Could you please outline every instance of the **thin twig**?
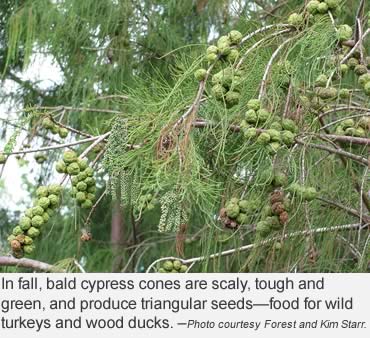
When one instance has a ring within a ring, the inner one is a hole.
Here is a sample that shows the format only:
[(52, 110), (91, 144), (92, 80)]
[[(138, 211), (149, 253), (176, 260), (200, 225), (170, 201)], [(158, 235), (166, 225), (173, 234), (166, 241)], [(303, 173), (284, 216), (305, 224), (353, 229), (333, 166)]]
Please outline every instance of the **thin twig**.
[(100, 140), (102, 136), (104, 136), (104, 138), (108, 136), (109, 135), (106, 134), (83, 139), (78, 141), (70, 142), (72, 143), (59, 144), (51, 146), (43, 147), (36, 149), (29, 149), (21, 150), (9, 153), (3, 153), (6, 155), (13, 155), (31, 153), (37, 152), (48, 151), (63, 148), (70, 147), (78, 145), (95, 141), (96, 143), (96, 140)]
[(336, 27), (334, 18), (330, 10), (329, 9), (328, 14), (329, 16), (333, 26), (334, 29), (337, 33), (338, 29)]
[(82, 273), (86, 273), (85, 269), (84, 269), (80, 263), (75, 259), (74, 258), (74, 263)]
[[(363, 36), (363, 31), (362, 29), (360, 17), (359, 19), (358, 17), (356, 21), (357, 25), (358, 39), (361, 41), (363, 41), (362, 34)], [(360, 62), (363, 63), (364, 61), (364, 55), (363, 44), (360, 44), (359, 48), (360, 54)]]
[(368, 28), (363, 34), (361, 39), (357, 41), (353, 47), (346, 55), (341, 61), (340, 64), (344, 64), (355, 52), (359, 46), (363, 41), (365, 38), (370, 32), (370, 28)]
[(174, 130), (176, 130), (187, 118), (189, 116), (192, 114), (195, 114), (198, 109), (205, 89), (206, 83), (212, 69), (213, 69), (214, 65), (213, 63), (208, 69), (205, 77), (203, 81), (200, 81), (198, 88), (198, 90), (195, 98), (193, 102), (188, 108), (184, 114), (176, 121), (172, 128)]
[(94, 205), (93, 206), (90, 211), (85, 222), (85, 225), (88, 225), (90, 222), (92, 216), (100, 202), (101, 202), (107, 193), (107, 188), (101, 195)]
[(258, 34), (270, 29), (275, 28), (291, 28), (294, 26), (287, 24), (275, 24), (271, 25), (265, 26), (247, 35), (242, 39), (241, 44), (244, 44), (245, 42), (253, 37)]
[(94, 100), (102, 100), (117, 99), (128, 100), (129, 98), (128, 96), (124, 95), (109, 95), (105, 96), (102, 96), (94, 98)]
[(370, 110), (369, 108), (353, 106), (337, 106), (336, 108), (328, 110), (318, 115), (319, 118), (321, 118), (332, 113), (335, 113), (341, 111), (360, 111), (369, 112), (370, 114)]
[(355, 27), (355, 41), (361, 41), (361, 32), (360, 34), (361, 28), (361, 19), (363, 16), (365, 5), (365, 0), (361, 0), (358, 7), (356, 14)]
[(59, 127), (64, 128), (76, 134), (86, 137), (93, 137), (93, 135), (87, 133), (74, 128), (67, 125), (63, 124), (59, 121), (56, 121), (51, 115), (50, 118), (53, 122), (54, 123), (59, 126)]
[(369, 113), (359, 114), (348, 116), (338, 119), (327, 124), (321, 127), (319, 130), (323, 130), (327, 128), (340, 122), (344, 121), (348, 119), (360, 117), (366, 116), (370, 116), (370, 111)]
[(81, 107), (61, 106), (57, 107), (43, 106), (39, 106), (37, 107), (33, 107), (33, 109), (42, 110), (53, 110), (57, 108), (57, 109), (69, 111), (89, 112), (98, 112), (102, 113), (119, 114), (123, 114), (123, 112), (115, 110), (106, 109), (98, 108)]
[(87, 148), (84, 151), (79, 157), (82, 158), (86, 156), (95, 146), (105, 140), (111, 133), (112, 132), (108, 132), (104, 134), (99, 136), (100, 137), (95, 137), (95, 141)]
[(238, 62), (235, 68), (238, 69), (240, 68), (246, 58), (249, 54), (263, 43), (269, 40), (274, 37), (287, 33), (291, 31), (291, 28), (276, 32), (258, 41), (249, 48), (243, 55)]

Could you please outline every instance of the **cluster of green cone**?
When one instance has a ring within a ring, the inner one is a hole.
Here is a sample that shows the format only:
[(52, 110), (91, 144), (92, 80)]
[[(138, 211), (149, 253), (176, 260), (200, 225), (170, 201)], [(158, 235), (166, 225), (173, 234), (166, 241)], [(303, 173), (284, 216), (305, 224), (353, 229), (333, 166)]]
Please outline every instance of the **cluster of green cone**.
[(340, 0), (312, 0), (307, 3), (306, 8), (307, 12), (311, 15), (313, 16), (317, 16), (327, 14), (330, 10), (333, 15), (337, 15), (339, 14), (340, 4)]
[(22, 257), (26, 254), (31, 254), (34, 250), (34, 239), (40, 236), (43, 226), (49, 221), (50, 217), (54, 214), (54, 210), (60, 205), (60, 197), (62, 189), (60, 185), (53, 184), (48, 186), (40, 186), (36, 191), (37, 199), (35, 202), (33, 207), (26, 210), (24, 216), (21, 217), (18, 225), (13, 228), (12, 234), (8, 237), (8, 241), (11, 247), (13, 255), (18, 258)]
[[(334, 17), (339, 15), (340, 9), (340, 0), (312, 0), (307, 3), (305, 8), (305, 12), (301, 13), (292, 13), (288, 18), (287, 22), (291, 25), (298, 27), (303, 25), (306, 17), (308, 20), (314, 22), (321, 18), (323, 15), (327, 15), (329, 11)], [(344, 41), (349, 40), (352, 36), (352, 28), (347, 25), (340, 25), (337, 30), (337, 37), (339, 41)]]
[[(358, 77), (358, 83), (360, 87), (367, 96), (370, 96), (370, 56), (365, 56), (362, 60), (360, 50), (356, 49), (352, 54), (350, 58), (345, 62), (340, 64), (341, 69), (343, 74), (347, 73), (349, 69), (354, 72)], [(351, 49), (346, 46), (342, 46), (342, 52), (345, 53), (338, 56), (339, 61), (343, 60), (344, 54), (347, 54)], [(348, 36), (352, 37), (353, 33), (352, 32), (352, 28), (348, 27), (351, 29), (351, 35), (348, 28)]]
[(69, 150), (64, 152), (62, 160), (58, 161), (56, 165), (56, 169), (58, 173), (62, 173), (70, 175), (71, 180), (72, 184), (72, 196), (82, 208), (87, 209), (91, 208), (95, 199), (96, 187), (96, 182), (93, 176), (94, 172), (93, 168), (89, 167), (86, 159), (79, 159), (77, 153), (71, 150)]
[(252, 216), (256, 215), (260, 212), (262, 220), (257, 223), (256, 232), (259, 238), (265, 237), (273, 231), (280, 230), (289, 221), (289, 211), (291, 208), (291, 197), (306, 201), (311, 201), (317, 197), (317, 193), (315, 188), (294, 183), (288, 185), (288, 178), (285, 173), (277, 169), (270, 168), (265, 170), (256, 178), (257, 182), (271, 192), (268, 199), (268, 203), (260, 196), (256, 197), (253, 194), (247, 198), (241, 198), (233, 197), (225, 203), (225, 207), (220, 210), (220, 220), (226, 228), (236, 229), (241, 225), (245, 225), (249, 222), (252, 222)]
[(276, 189), (270, 194), (269, 199), (269, 203), (263, 208), (262, 212), (262, 216), (263, 220), (259, 221), (256, 226), (256, 232), (257, 240), (265, 237), (271, 234), (272, 232), (281, 230), (288, 222), (289, 218), (289, 211), (291, 207), (291, 203), (290, 199), (286, 196), (284, 191), (280, 189)]
[[(364, 59), (362, 63), (361, 58), (361, 54), (359, 50), (355, 50), (355, 51), (352, 55), (344, 65), (346, 65), (348, 69), (352, 71), (359, 77), (358, 79), (358, 83), (359, 85), (366, 95), (370, 96), (370, 57), (368, 56)], [(349, 50), (347, 46), (344, 50), (348, 52)]]
[(239, 31), (231, 30), (228, 35), (222, 36), (217, 40), (217, 45), (212, 45), (208, 47), (206, 53), (207, 60), (210, 64), (219, 59), (230, 63), (234, 63), (239, 57), (239, 52), (236, 47), (241, 43), (243, 36)]
[(317, 198), (317, 192), (315, 188), (306, 186), (297, 183), (293, 183), (286, 189), (295, 196), (304, 201), (311, 201)]
[[(245, 224), (250, 220), (251, 216), (255, 215), (261, 208), (263, 209), (264, 202), (260, 196), (254, 195), (252, 196), (248, 196), (248, 199), (234, 197), (227, 201), (224, 208), (220, 209), (220, 219), (226, 228), (235, 229), (239, 226)], [(288, 178), (284, 173), (277, 170), (272, 170), (271, 168), (263, 171), (261, 175), (257, 178), (257, 183), (261, 184), (269, 189), (273, 188), (284, 187), (288, 185)]]
[(241, 128), (245, 137), (249, 140), (261, 145), (266, 146), (270, 153), (276, 153), (282, 145), (289, 147), (295, 142), (295, 139), (298, 128), (294, 121), (290, 119), (276, 117), (272, 117), (272, 114), (261, 106), (260, 100), (256, 99), (250, 99), (247, 104), (248, 109), (245, 114), (244, 120), (241, 123)]
[[(315, 81), (313, 95), (307, 100), (309, 106), (316, 110), (322, 110), (326, 108), (328, 102), (340, 99), (348, 101), (352, 94), (353, 90), (346, 88), (342, 88), (338, 89), (331, 84), (332, 80), (336, 80), (340, 79), (350, 71), (354, 72), (359, 77), (358, 82), (360, 87), (366, 95), (370, 96), (370, 57), (365, 55), (362, 59), (360, 49), (352, 51), (352, 48), (347, 46), (345, 41), (353, 39), (354, 31), (351, 26), (344, 24), (337, 26), (337, 38), (339, 42), (335, 52), (330, 61), (330, 65), (335, 68), (334, 72), (329, 76), (324, 73), (318, 76)], [(313, 0), (308, 3), (306, 7), (307, 11), (311, 14), (317, 14), (325, 11), (325, 7), (332, 12), (339, 9), (339, 0), (321, 1)], [(357, 136), (363, 135), (363, 131), (360, 129), (356, 131), (350, 128), (346, 135)], [(337, 129), (341, 135), (345, 135), (341, 127)], [(348, 59), (344, 59), (349, 52), (352, 52)], [(324, 9), (321, 12), (317, 9), (321, 7)], [(330, 72), (334, 71), (331, 68)]]
[[(224, 62), (227, 65), (218, 72), (212, 76), (212, 89), (211, 91), (216, 100), (224, 102), (228, 108), (230, 108), (238, 104), (240, 99), (241, 76), (241, 72), (232, 66), (238, 60), (240, 55), (238, 50), (238, 46), (242, 40), (242, 35), (239, 31), (233, 30), (228, 35), (222, 36), (217, 40), (217, 45), (212, 45), (207, 48), (206, 57), (209, 63), (213, 63), (219, 60)], [(198, 81), (202, 81), (206, 78), (207, 72), (205, 69), (201, 68), (194, 73), (195, 77)]]
[(325, 101), (330, 100), (334, 100), (338, 97), (338, 92), (336, 88), (332, 87), (327, 87), (327, 83), (328, 79), (326, 75), (325, 74), (321, 74), (316, 78), (315, 83), (315, 92), (318, 98)]
[(234, 229), (241, 225), (248, 223), (249, 217), (256, 213), (259, 209), (262, 203), (261, 199), (259, 197), (255, 197), (246, 199), (240, 199), (235, 197), (227, 201), (224, 208), (221, 209), (220, 213), (220, 217), (222, 222), (226, 228)]
[(69, 133), (67, 129), (62, 127), (60, 127), (52, 121), (49, 117), (44, 117), (41, 124), (44, 129), (51, 132), (53, 135), (57, 134), (63, 139), (67, 137)]
[[(289, 221), (289, 212), (293, 206), (289, 197), (297, 197), (301, 200), (306, 201), (311, 201), (317, 198), (317, 192), (315, 188), (293, 183), (285, 188), (284, 187), (287, 183), (287, 177), (282, 173), (278, 173), (278, 175), (272, 179), (276, 181), (275, 186), (282, 186), (273, 191), (269, 197), (269, 203), (262, 210), (262, 220), (256, 224), (256, 240), (264, 238), (274, 232), (282, 229)], [(289, 195), (286, 194), (288, 191)]]
[[(364, 92), (367, 96), (370, 96), (370, 72), (368, 71), (367, 73), (363, 74), (359, 77), (358, 82), (360, 86)], [(370, 63), (369, 61), (368, 67), (370, 68)]]
[(240, 97), (240, 91), (242, 83), (241, 78), (242, 73), (240, 70), (236, 70), (230, 66), (221, 70), (217, 73), (213, 75), (212, 80), (212, 93), (216, 100), (225, 102), (227, 107), (230, 108), (239, 103)]
[(160, 268), (158, 270), (159, 273), (186, 273), (188, 269), (188, 267), (179, 260), (173, 260), (175, 261), (169, 260), (165, 260), (167, 261), (164, 261)]
[[(370, 57), (365, 58), (366, 64), (360, 64), (358, 57), (359, 53), (354, 53), (355, 57), (350, 58), (346, 63), (339, 63), (344, 57), (343, 53), (333, 57), (332, 62), (333, 65), (339, 68), (339, 73), (336, 73), (334, 79), (341, 77), (348, 73), (351, 69), (355, 74), (359, 76), (358, 83), (366, 95), (370, 95), (370, 75), (369, 71), (370, 67)], [(346, 88), (342, 88), (338, 90), (334, 86), (329, 86), (330, 82), (326, 74), (321, 74), (315, 79), (314, 90), (315, 97), (312, 100), (312, 107), (321, 108), (325, 107), (326, 103), (337, 99), (337, 98), (345, 100), (350, 98), (352, 90)], [(342, 49), (347, 51), (348, 51), (347, 47)]]
[(370, 117), (361, 117), (357, 122), (353, 119), (347, 119), (343, 121), (341, 121), (339, 125), (338, 124), (334, 132), (338, 135), (342, 135), (358, 137), (365, 137), (369, 136), (370, 126)]

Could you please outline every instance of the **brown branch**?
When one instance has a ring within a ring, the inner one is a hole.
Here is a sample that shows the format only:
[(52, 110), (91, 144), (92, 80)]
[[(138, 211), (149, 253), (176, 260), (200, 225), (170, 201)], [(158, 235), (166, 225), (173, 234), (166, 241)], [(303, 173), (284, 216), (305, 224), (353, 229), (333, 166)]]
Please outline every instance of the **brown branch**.
[(324, 130), (329, 127), (333, 125), (337, 124), (348, 119), (351, 119), (366, 116), (370, 116), (370, 111), (369, 113), (365, 113), (361, 114), (352, 115), (340, 118), (329, 123), (321, 127), (319, 130)]
[(39, 261), (31, 259), (25, 258), (18, 259), (11, 256), (0, 256), (0, 266), (12, 266), (26, 268), (32, 268), (30, 269), (46, 272), (65, 272), (64, 270), (55, 266)]
[(335, 207), (344, 211), (360, 219), (361, 219), (361, 217), (365, 224), (366, 223), (370, 223), (370, 216), (365, 215), (361, 215), (356, 209), (350, 208), (342, 204), (335, 201), (329, 200), (325, 198), (321, 197), (317, 197), (317, 199), (325, 203)]
[[(370, 165), (369, 164), (369, 161), (362, 157), (345, 151), (340, 148), (334, 148), (319, 144), (307, 143), (300, 139), (296, 139), (296, 143), (301, 145), (326, 151), (335, 154), (349, 158), (366, 166)], [(326, 134), (325, 137), (327, 136)]]
[(329, 140), (335, 141), (349, 143), (363, 145), (370, 145), (370, 138), (357, 137), (340, 135), (326, 134), (318, 134), (317, 136), (324, 138), (331, 139)]
[(111, 132), (108, 132), (104, 134), (99, 136), (100, 137), (95, 137), (95, 141), (87, 148), (83, 151), (79, 157), (82, 158), (86, 156), (95, 146), (104, 141), (104, 140), (110, 136)]

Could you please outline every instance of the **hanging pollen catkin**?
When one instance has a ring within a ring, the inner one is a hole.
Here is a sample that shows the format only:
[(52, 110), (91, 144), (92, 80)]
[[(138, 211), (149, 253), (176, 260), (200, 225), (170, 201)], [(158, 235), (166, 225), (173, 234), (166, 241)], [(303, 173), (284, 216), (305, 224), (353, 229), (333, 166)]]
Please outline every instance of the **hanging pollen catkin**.
[(175, 232), (179, 230), (181, 224), (187, 221), (181, 206), (178, 195), (174, 191), (169, 191), (164, 194), (160, 200), (161, 206), (161, 215), (158, 227), (158, 232), (168, 232), (172, 231)]
[(104, 157), (103, 164), (104, 168), (108, 171), (111, 176), (120, 172), (126, 167), (126, 163), (124, 163), (125, 156), (128, 139), (128, 133), (127, 120), (119, 117), (115, 119), (111, 132), (111, 135), (109, 136), (108, 143), (106, 147), (106, 151)]
[(120, 180), (121, 198), (121, 205), (127, 205), (131, 203), (132, 199), (132, 193), (133, 181), (133, 177), (132, 173), (126, 170), (122, 170), (119, 175)]

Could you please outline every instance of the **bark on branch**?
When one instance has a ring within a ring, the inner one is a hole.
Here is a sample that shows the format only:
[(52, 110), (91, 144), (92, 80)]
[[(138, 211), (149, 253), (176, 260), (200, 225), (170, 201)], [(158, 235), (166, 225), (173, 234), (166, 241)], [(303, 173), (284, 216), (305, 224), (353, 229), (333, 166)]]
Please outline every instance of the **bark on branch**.
[(45, 272), (66, 272), (62, 269), (54, 266), (43, 262), (31, 259), (25, 258), (18, 259), (11, 256), (0, 256), (0, 266), (13, 266), (33, 269), (34, 270)]

